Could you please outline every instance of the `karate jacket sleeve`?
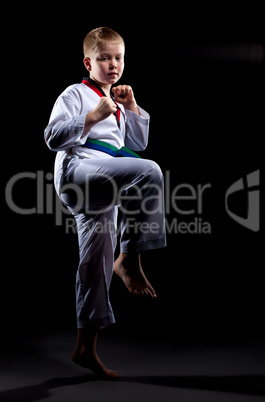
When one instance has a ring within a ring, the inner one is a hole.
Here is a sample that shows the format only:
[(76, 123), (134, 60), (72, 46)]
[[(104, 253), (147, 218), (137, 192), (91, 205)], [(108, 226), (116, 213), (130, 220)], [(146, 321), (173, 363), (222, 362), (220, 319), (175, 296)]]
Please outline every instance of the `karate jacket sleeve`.
[(148, 141), (149, 129), (149, 125), (150, 117), (148, 113), (138, 106), (140, 114), (141, 115), (137, 115), (137, 114), (129, 110), (125, 109), (125, 113), (126, 117), (125, 121), (126, 131), (125, 142), (125, 146), (126, 146), (134, 151), (141, 151), (145, 149), (147, 145)]
[(54, 151), (62, 151), (78, 145), (83, 145), (87, 139), (87, 135), (81, 138), (83, 131), (85, 123), (86, 114), (80, 114), (79, 105), (70, 98), (66, 96), (60, 96), (57, 100), (54, 106), (50, 119), (49, 124), (45, 130), (44, 134), (45, 140), (49, 148)]

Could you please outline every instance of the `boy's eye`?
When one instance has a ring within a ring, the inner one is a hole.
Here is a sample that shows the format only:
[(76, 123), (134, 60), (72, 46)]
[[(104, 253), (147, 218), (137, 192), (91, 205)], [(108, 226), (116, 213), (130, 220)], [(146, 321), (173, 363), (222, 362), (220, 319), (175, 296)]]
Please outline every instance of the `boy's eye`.
[[(105, 61), (109, 60), (109, 57), (107, 56), (102, 56), (97, 59), (100, 61)], [(122, 61), (122, 56), (117, 56), (115, 59), (118, 61)]]

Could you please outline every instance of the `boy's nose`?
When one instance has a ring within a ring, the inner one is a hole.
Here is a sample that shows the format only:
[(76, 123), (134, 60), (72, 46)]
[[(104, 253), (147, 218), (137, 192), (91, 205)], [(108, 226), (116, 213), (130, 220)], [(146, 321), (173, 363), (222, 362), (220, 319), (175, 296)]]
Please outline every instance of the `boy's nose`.
[(110, 68), (116, 68), (117, 67), (117, 63), (116, 60), (112, 60), (110, 63)]

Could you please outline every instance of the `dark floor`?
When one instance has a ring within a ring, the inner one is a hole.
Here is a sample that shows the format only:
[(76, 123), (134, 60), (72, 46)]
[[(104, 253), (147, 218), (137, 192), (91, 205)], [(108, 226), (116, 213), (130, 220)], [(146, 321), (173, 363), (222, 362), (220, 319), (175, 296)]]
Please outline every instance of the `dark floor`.
[(93, 374), (71, 362), (71, 355), (75, 341), (75, 333), (70, 331), (43, 335), (21, 341), (20, 347), (6, 353), (2, 356), (0, 390), (0, 401), (10, 401), (23, 402), (44, 401), (55, 402), (103, 401), (128, 402), (132, 401), (155, 402), (177, 401), (182, 402), (252, 402), (265, 401), (265, 345), (258, 344), (198, 343), (166, 343), (159, 340), (141, 340), (109, 331), (102, 332), (99, 339), (98, 353), (107, 366), (118, 371), (121, 377), (114, 381), (105, 381), (97, 379)]

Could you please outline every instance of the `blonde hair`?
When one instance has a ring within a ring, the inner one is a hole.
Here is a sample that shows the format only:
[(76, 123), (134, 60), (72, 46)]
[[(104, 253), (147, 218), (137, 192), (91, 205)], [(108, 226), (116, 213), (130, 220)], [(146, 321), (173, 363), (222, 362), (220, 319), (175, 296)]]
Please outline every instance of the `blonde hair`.
[(124, 46), (124, 41), (123, 39), (118, 33), (111, 29), (106, 27), (99, 27), (89, 32), (86, 36), (83, 42), (83, 47), (84, 55), (85, 57), (89, 57), (91, 55), (91, 51), (95, 53), (97, 48), (102, 44), (106, 42), (117, 43), (122, 43)]

